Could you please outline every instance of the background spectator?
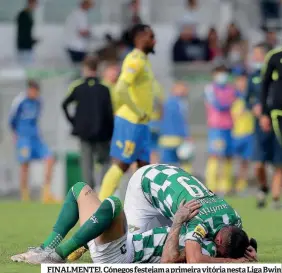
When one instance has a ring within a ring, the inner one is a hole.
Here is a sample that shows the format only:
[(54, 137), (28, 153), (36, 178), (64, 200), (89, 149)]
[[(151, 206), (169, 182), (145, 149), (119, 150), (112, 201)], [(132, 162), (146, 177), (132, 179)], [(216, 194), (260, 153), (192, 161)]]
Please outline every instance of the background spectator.
[[(62, 105), (66, 117), (73, 127), (73, 135), (77, 136), (80, 140), (81, 147), (81, 162), (83, 178), (93, 189), (96, 185), (93, 176), (94, 158), (103, 165), (102, 175), (103, 177), (108, 168), (110, 159), (109, 154), (109, 143), (111, 139), (113, 130), (113, 115), (110, 91), (106, 86), (102, 85), (97, 77), (97, 67), (98, 63), (96, 57), (87, 57), (84, 62), (83, 69), (83, 73), (84, 79), (76, 81), (70, 86), (70, 91), (68, 96), (64, 101)], [(73, 101), (77, 103), (76, 111), (74, 117), (69, 114), (68, 107)]]
[(185, 25), (190, 24), (198, 25), (199, 21), (198, 4), (198, 0), (186, 0), (186, 8), (184, 16), (179, 20), (178, 25), (179, 32), (181, 32), (182, 29)]
[(74, 64), (78, 64), (82, 62), (88, 52), (89, 48), (89, 39), (91, 36), (91, 32), (89, 23), (88, 18), (88, 13), (91, 8), (93, 4), (92, 0), (82, 0), (79, 7), (72, 12), (68, 17), (66, 21), (66, 40), (67, 38), (66, 45), (68, 54), (72, 63)]
[(227, 33), (226, 38), (223, 45), (224, 53), (224, 54), (226, 57), (229, 53), (231, 48), (234, 43), (242, 42), (242, 36), (241, 32), (238, 27), (237, 27), (235, 23), (230, 23), (227, 29)]
[(208, 47), (207, 42), (203, 41), (197, 37), (195, 25), (191, 24), (190, 24), (183, 26), (182, 30), (180, 34), (173, 47), (172, 57), (174, 62), (182, 62), (203, 61), (208, 61), (209, 59), (209, 51)]
[(209, 60), (213, 60), (217, 58), (222, 56), (222, 50), (220, 46), (218, 35), (218, 34), (215, 28), (213, 27), (212, 26), (209, 30), (207, 39), (209, 54)]
[(275, 28), (280, 28), (280, 21), (279, 23), (280, 16), (280, 12), (281, 0), (260, 0), (260, 5), (262, 20), (262, 28), (265, 29), (270, 28), (268, 27)]
[(27, 6), (18, 14), (17, 19), (17, 38), (16, 45), (18, 53), (18, 60), (20, 64), (25, 65), (32, 63), (33, 59), (33, 46), (36, 44), (37, 40), (33, 38), (32, 32), (34, 24), (33, 16), (33, 12), (37, 5), (37, 0), (28, 0), (27, 2)]
[(240, 42), (236, 42), (238, 43), (233, 43), (230, 48), (230, 50), (227, 56), (227, 60), (228, 66), (231, 70), (231, 72), (236, 74), (243, 70), (244, 70), (245, 64), (245, 57), (246, 59), (245, 53), (246, 55), (245, 51)]
[(267, 32), (266, 30), (265, 37), (265, 42), (267, 49), (267, 50), (271, 50), (279, 45), (278, 44), (277, 34), (275, 30), (270, 30), (270, 28)]

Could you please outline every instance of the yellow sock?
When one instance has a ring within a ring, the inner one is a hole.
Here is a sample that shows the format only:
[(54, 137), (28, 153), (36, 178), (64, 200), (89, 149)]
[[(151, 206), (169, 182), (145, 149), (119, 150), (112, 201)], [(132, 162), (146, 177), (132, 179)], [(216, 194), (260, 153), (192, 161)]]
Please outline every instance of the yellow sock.
[(102, 201), (108, 197), (114, 194), (114, 193), (116, 189), (120, 184), (121, 179), (124, 174), (122, 170), (119, 166), (113, 164), (105, 175), (103, 179), (99, 195), (99, 199)]
[(247, 181), (244, 179), (239, 179), (236, 184), (236, 191), (240, 193), (240, 192), (244, 192), (246, 189), (248, 185)]
[(213, 157), (210, 157), (207, 162), (206, 173), (206, 182), (207, 186), (211, 191), (215, 192), (217, 189), (217, 179), (218, 163), (219, 163), (217, 158)]
[(29, 201), (30, 200), (29, 189), (28, 188), (25, 188), (21, 189), (21, 197), (22, 201)]
[(222, 175), (221, 183), (221, 187), (220, 187), (223, 192), (226, 193), (230, 192), (232, 189), (232, 161), (230, 160), (224, 160), (223, 164)]
[(192, 164), (190, 163), (183, 163), (185, 164), (181, 164), (181, 168), (185, 171), (191, 174), (192, 172)]

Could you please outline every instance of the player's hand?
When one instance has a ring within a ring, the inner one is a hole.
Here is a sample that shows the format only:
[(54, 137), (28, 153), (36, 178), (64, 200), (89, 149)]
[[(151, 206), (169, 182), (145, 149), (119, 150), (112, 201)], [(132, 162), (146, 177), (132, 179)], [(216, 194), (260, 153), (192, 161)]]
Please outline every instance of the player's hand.
[(261, 115), (260, 121), (260, 125), (262, 129), (264, 132), (268, 132), (271, 131), (271, 121), (269, 116), (263, 115), (262, 117)]
[(236, 260), (238, 261), (236, 262), (241, 263), (249, 263), (250, 262), (247, 258), (243, 257)]
[(199, 213), (199, 209), (201, 206), (201, 205), (198, 201), (194, 200), (192, 200), (185, 204), (185, 201), (182, 201), (174, 217), (174, 219), (173, 224), (177, 225), (181, 225), (191, 219)]
[(252, 111), (255, 117), (259, 118), (261, 116), (262, 112), (262, 108), (260, 104), (257, 104), (253, 106)]
[(244, 256), (246, 257), (244, 258), (247, 258), (249, 262), (255, 262), (259, 261), (257, 259), (257, 254), (255, 249), (251, 246), (249, 246), (246, 251)]
[(140, 119), (139, 118), (139, 122), (142, 122), (140, 123), (145, 122), (149, 121), (149, 116), (148, 115), (144, 113)]

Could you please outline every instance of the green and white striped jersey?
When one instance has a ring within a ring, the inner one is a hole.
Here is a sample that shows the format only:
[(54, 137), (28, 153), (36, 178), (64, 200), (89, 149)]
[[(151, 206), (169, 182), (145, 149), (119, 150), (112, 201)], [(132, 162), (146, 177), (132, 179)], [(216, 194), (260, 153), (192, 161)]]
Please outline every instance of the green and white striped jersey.
[[(143, 233), (134, 235), (132, 240), (134, 249), (134, 263), (159, 263), (163, 252), (163, 248), (165, 244), (170, 228), (171, 227), (158, 227)], [(216, 248), (215, 244), (211, 241), (203, 240), (201, 244), (203, 254), (214, 257), (216, 256)], [(185, 241), (186, 229), (184, 226), (181, 230), (179, 240), (179, 249), (183, 249), (185, 245)]]
[(142, 177), (141, 184), (143, 192), (147, 200), (164, 216), (172, 220), (179, 206), (184, 199), (187, 202), (193, 200), (198, 200), (202, 205), (199, 214), (186, 225), (186, 231), (185, 240), (192, 240), (197, 241), (201, 244), (204, 239), (213, 240), (217, 232), (225, 225), (233, 225), (238, 227), (242, 227), (241, 219), (237, 212), (223, 199), (217, 196), (203, 185), (200, 181), (180, 168), (168, 165), (160, 164), (156, 164), (146, 169)]

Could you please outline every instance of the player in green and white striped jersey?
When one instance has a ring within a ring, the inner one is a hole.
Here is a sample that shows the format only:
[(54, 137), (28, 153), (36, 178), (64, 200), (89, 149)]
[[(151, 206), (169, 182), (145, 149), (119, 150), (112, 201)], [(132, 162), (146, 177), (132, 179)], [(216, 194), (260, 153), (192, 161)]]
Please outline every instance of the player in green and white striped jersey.
[[(180, 255), (179, 250), (184, 248), (186, 227), (177, 230), (173, 225), (171, 235), (170, 232), (170, 227), (164, 227), (156, 228), (141, 234), (128, 234), (126, 224), (126, 219), (121, 206), (121, 201), (115, 197), (110, 197), (101, 202), (94, 191), (86, 184), (82, 182), (79, 182), (72, 187), (67, 196), (52, 232), (41, 247), (34, 248), (30, 248), (27, 252), (10, 257), (14, 261), (34, 264), (49, 263), (62, 263), (66, 261), (66, 257), (75, 250), (82, 246), (88, 245), (93, 263), (156, 263), (160, 262), (168, 237), (170, 237), (169, 244), (173, 235), (175, 244), (172, 248), (168, 245), (177, 255), (171, 259), (167, 254), (164, 260), (172, 262), (186, 261), (185, 255)], [(178, 222), (178, 227), (196, 215), (200, 206), (195, 200), (180, 207), (178, 212), (179, 217), (176, 216), (174, 220)], [(209, 240), (204, 240), (201, 245), (203, 255), (216, 256), (216, 251), (215, 244)], [(63, 239), (76, 223), (79, 220), (81, 227), (69, 240), (62, 242)], [(56, 236), (51, 236), (55, 233)]]
[(225, 262), (225, 259), (219, 260), (202, 255), (201, 250), (201, 245), (204, 239), (213, 240), (216, 245), (218, 255), (222, 257), (237, 258), (243, 257), (249, 244), (249, 240), (247, 235), (242, 229), (242, 222), (238, 213), (223, 199), (217, 196), (203, 185), (199, 180), (178, 167), (162, 164), (156, 164), (143, 167), (136, 172), (130, 179), (125, 200), (125, 211), (131, 232), (143, 232), (156, 226), (160, 226), (173, 220), (176, 212), (183, 201), (187, 202), (193, 200), (197, 200), (202, 204), (199, 214), (186, 226), (185, 237), (185, 245), (188, 262), (216, 262), (220, 261)]

